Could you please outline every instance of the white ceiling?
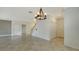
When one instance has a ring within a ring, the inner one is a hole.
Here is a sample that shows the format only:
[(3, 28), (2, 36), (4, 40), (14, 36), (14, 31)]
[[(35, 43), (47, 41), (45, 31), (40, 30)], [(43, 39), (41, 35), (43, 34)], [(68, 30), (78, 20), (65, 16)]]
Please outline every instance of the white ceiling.
[[(39, 8), (37, 7), (0, 7), (0, 19), (3, 20), (18, 20), (29, 21), (34, 19), (34, 16), (37, 11), (39, 11)], [(61, 7), (43, 7), (44, 12), (48, 13), (46, 14), (51, 16), (58, 15), (62, 15), (63, 13), (63, 9), (65, 8)], [(32, 13), (29, 13), (29, 11), (32, 11)]]

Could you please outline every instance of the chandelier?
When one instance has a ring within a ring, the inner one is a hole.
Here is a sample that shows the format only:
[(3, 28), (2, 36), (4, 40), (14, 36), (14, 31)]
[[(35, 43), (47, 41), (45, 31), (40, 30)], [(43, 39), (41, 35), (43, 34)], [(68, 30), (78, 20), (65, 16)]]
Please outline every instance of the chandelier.
[(40, 8), (39, 12), (35, 15), (35, 19), (39, 20), (43, 20), (47, 19), (47, 17), (46, 13), (43, 12), (42, 8)]

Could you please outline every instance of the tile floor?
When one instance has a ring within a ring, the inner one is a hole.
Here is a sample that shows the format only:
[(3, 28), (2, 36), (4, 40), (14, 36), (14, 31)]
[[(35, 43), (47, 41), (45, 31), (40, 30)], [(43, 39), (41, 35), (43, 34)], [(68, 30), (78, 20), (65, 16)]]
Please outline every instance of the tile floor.
[(64, 46), (64, 38), (58, 38), (52, 39), (48, 41), (49, 40), (45, 40), (40, 38), (30, 36), (26, 36), (22, 35), (24, 36), (20, 36), (8, 37), (0, 37), (0, 51), (76, 51), (78, 50), (67, 47)]

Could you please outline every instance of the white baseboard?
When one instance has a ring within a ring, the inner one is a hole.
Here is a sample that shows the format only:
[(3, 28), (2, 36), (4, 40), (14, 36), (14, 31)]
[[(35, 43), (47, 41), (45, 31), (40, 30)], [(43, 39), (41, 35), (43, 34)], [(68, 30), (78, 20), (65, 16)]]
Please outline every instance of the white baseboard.
[(0, 37), (9, 36), (11, 36), (11, 34), (6, 34), (8, 35), (0, 35)]
[(18, 34), (8, 34), (6, 35), (0, 35), (0, 37), (11, 36), (22, 36)]
[(22, 36), (20, 35), (16, 35), (18, 34), (13, 35), (13, 34), (10, 36)]

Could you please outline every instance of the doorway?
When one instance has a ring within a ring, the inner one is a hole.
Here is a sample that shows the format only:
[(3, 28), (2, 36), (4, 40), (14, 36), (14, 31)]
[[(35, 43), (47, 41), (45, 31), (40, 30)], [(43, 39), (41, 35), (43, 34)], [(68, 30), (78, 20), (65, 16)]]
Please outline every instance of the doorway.
[(22, 35), (26, 35), (26, 25), (24, 24), (22, 24)]
[(56, 19), (56, 37), (64, 38), (64, 19), (63, 18), (60, 18)]

